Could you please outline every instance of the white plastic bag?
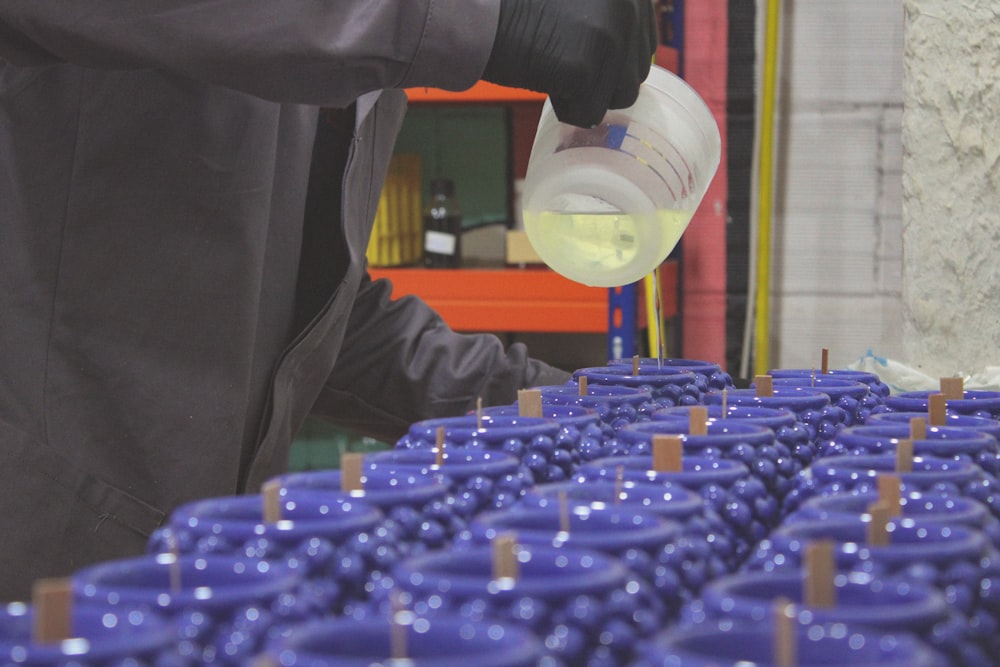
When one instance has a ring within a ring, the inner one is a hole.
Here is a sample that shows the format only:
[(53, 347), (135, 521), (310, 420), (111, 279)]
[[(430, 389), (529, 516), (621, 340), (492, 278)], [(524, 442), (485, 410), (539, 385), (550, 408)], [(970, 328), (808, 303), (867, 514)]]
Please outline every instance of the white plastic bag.
[[(859, 360), (849, 365), (849, 369), (876, 373), (881, 380), (889, 386), (893, 394), (915, 391), (933, 391), (940, 388), (940, 378), (932, 377), (900, 362), (876, 355), (870, 348)], [(971, 374), (959, 372), (954, 375), (963, 377), (965, 390), (983, 390), (1000, 391), (1000, 366), (988, 366), (984, 369)]]

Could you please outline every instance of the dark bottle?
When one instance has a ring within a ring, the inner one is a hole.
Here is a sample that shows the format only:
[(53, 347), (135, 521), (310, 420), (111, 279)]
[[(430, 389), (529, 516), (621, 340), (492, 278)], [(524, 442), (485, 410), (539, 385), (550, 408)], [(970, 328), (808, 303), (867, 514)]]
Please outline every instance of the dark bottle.
[(454, 186), (452, 180), (442, 178), (431, 181), (431, 198), (423, 212), (424, 258), (424, 266), (430, 268), (456, 268), (460, 265), (462, 222), (461, 212), (454, 195)]

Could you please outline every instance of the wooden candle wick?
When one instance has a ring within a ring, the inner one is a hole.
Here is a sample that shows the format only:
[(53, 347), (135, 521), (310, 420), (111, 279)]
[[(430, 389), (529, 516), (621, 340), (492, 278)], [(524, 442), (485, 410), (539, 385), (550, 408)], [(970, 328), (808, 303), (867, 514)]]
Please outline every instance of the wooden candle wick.
[(657, 472), (681, 472), (683, 468), (683, 441), (680, 435), (654, 435), (652, 440), (653, 460), (653, 469)]
[(570, 516), (568, 499), (566, 490), (559, 490), (558, 495), (559, 520), (560, 532), (567, 534), (570, 532)]
[(616, 468), (614, 492), (614, 500), (616, 504), (620, 504), (622, 499), (624, 476), (624, 466), (619, 464)]
[(902, 516), (902, 503), (901, 480), (898, 475), (890, 474), (879, 474), (877, 479), (879, 503), (885, 504), (890, 517), (898, 517)]
[(756, 396), (759, 398), (768, 398), (773, 396), (773, 383), (771, 375), (757, 375), (755, 378)]
[(829, 352), (828, 348), (821, 348), (821, 374), (824, 375), (829, 373)]
[(815, 388), (816, 382), (816, 369), (812, 368), (810, 376), (811, 380), (810, 385), (813, 388)]
[(171, 559), (168, 568), (168, 572), (170, 589), (173, 594), (180, 593), (182, 586), (182, 581), (179, 549), (177, 537), (172, 530), (168, 535), (168, 540)]
[(578, 383), (579, 393), (580, 396), (586, 396), (588, 393), (588, 380), (586, 376), (582, 375), (577, 380)]
[(634, 355), (632, 359), (632, 375), (638, 376), (640, 373), (640, 359), (639, 355)]
[(885, 504), (879, 501), (871, 504), (868, 508), (868, 513), (870, 516), (870, 521), (867, 532), (867, 541), (868, 545), (877, 547), (888, 546), (890, 542), (888, 528), (889, 518), (889, 509)]
[(704, 406), (693, 406), (689, 408), (689, 434), (701, 436), (708, 434), (708, 423), (707, 408)]
[(516, 580), (519, 575), (519, 565), (516, 553), (516, 545), (517, 541), (516, 534), (512, 532), (508, 532), (496, 536), (492, 541), (492, 558), (493, 580), (503, 579)]
[(519, 416), (526, 417), (536, 417), (541, 418), (543, 415), (542, 396), (540, 391), (536, 389), (523, 389), (518, 391), (518, 400)]
[(929, 395), (928, 400), (928, 421), (931, 426), (942, 426), (946, 425), (947, 418), (946, 399), (944, 395), (939, 393)]
[(346, 453), (341, 456), (341, 491), (349, 493), (358, 492), (364, 492), (364, 487), (362, 478), (363, 460), (363, 454), (359, 453)]
[(444, 453), (446, 438), (446, 431), (444, 426), (439, 426), (436, 430), (436, 432), (435, 466), (441, 467), (444, 462)]
[(728, 388), (724, 387), (722, 390), (721, 407), (721, 418), (724, 419), (727, 417), (728, 405)]
[(940, 393), (943, 394), (946, 400), (962, 400), (964, 397), (964, 380), (960, 377), (942, 377), (940, 380)]
[(270, 481), (265, 482), (261, 488), (262, 506), (262, 515), (264, 523), (272, 524), (276, 523), (282, 519), (282, 512), (280, 499), (281, 493), (281, 483), (275, 479)]
[(773, 641), (774, 663), (775, 667), (795, 667), (797, 663), (797, 639), (795, 619), (796, 614), (794, 605), (786, 598), (777, 598), (774, 602), (772, 618), (774, 632)]
[(836, 605), (836, 591), (834, 581), (835, 567), (835, 543), (831, 540), (821, 540), (807, 544), (805, 552), (805, 573), (804, 602), (807, 606), (814, 607), (830, 608)]
[(912, 440), (908, 439), (903, 439), (898, 442), (896, 448), (896, 460), (895, 469), (897, 473), (907, 473), (912, 472), (913, 468), (914, 450), (914, 445)]
[(477, 397), (476, 418), (477, 430), (482, 430), (483, 404), (482, 397)]
[(40, 579), (35, 581), (32, 588), (32, 602), (33, 614), (32, 637), (33, 642), (41, 644), (57, 643), (72, 636), (72, 616), (73, 596), (70, 578), (59, 578), (57, 579)]
[(401, 594), (394, 588), (391, 594), (390, 629), (390, 657), (394, 660), (406, 660), (408, 657), (408, 647), (407, 628), (405, 623), (401, 622), (401, 615), (406, 611), (401, 598)]
[(921, 417), (915, 417), (910, 420), (910, 439), (915, 440), (925, 440), (927, 437), (927, 420)]

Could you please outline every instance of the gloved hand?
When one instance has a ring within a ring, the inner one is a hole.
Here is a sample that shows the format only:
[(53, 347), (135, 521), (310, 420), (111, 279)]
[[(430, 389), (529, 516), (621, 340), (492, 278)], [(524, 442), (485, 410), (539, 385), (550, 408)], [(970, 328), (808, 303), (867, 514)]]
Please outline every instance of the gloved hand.
[(640, 83), (646, 78), (657, 43), (655, 14), (651, 0), (501, 0), (498, 31), (483, 78), (494, 83), (548, 93), (555, 112), (561, 121), (589, 128), (598, 123), (609, 108), (623, 108), (635, 103)]

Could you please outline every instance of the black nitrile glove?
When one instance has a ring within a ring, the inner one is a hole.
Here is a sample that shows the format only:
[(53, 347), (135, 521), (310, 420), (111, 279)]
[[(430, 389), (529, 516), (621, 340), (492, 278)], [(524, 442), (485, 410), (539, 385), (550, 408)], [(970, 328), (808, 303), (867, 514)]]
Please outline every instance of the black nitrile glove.
[(599, 123), (608, 108), (623, 108), (635, 103), (640, 83), (646, 78), (657, 43), (655, 14), (651, 0), (501, 0), (498, 31), (483, 78), (497, 84), (528, 89), (549, 94), (556, 115), (561, 121), (584, 127), (590, 127)]

